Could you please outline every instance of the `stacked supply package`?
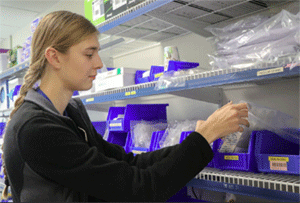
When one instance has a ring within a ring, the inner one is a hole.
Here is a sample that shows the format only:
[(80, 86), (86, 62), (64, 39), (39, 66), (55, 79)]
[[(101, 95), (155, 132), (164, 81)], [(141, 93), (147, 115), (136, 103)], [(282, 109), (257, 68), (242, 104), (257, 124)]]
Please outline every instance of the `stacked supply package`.
[(247, 18), (236, 23), (222, 28), (211, 27), (205, 28), (214, 35), (212, 41), (216, 51), (211, 55), (209, 55), (210, 59), (210, 63), (213, 69), (240, 68), (250, 67), (253, 68), (265, 68), (267, 63), (267, 67), (277, 67), (287, 65), (284, 59), (288, 58), (292, 62), (300, 56), (297, 57), (297, 52), (299, 55), (300, 45), (300, 35), (299, 14), (295, 15), (283, 9), (281, 12), (270, 18), (268, 18), (258, 15)]
[(137, 70), (132, 68), (127, 68), (121, 67), (123, 68), (117, 68), (106, 72), (100, 73), (97, 76), (95, 82), (95, 92), (99, 92), (105, 90), (111, 89), (124, 87), (125, 86), (134, 85), (135, 83), (135, 75)]

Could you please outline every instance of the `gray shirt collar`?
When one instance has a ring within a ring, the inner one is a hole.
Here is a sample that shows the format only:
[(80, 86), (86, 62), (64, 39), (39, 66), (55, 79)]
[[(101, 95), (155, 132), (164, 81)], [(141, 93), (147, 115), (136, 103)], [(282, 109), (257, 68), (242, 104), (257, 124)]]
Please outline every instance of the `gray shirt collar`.
[[(40, 106), (47, 111), (48, 111), (54, 114), (61, 116), (60, 114), (53, 104), (44, 97), (37, 92), (36, 89), (32, 89), (34, 88), (30, 89), (25, 97), (24, 101), (29, 101), (34, 103)], [(76, 108), (76, 102), (72, 99), (71, 99), (68, 105), (71, 105)]]

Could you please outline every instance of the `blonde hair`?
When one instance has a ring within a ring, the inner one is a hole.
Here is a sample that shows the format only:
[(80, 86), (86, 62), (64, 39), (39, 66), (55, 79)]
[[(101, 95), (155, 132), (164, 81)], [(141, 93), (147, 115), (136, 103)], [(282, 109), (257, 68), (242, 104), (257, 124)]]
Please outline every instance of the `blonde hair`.
[[(45, 68), (47, 64), (47, 60), (45, 56), (45, 51), (48, 47), (52, 47), (58, 51), (64, 54), (68, 51), (71, 46), (79, 43), (92, 34), (99, 34), (99, 32), (92, 23), (82, 16), (68, 11), (56, 11), (49, 14), (42, 18), (41, 22), (38, 25), (33, 35), (31, 47), (32, 47), (31, 54), (31, 60), (29, 68), (24, 77), (24, 81), (21, 87), (19, 95), (15, 102), (14, 108), (10, 114), (8, 121), (5, 128), (6, 129), (11, 119), (15, 113), (20, 107), (23, 104), (26, 94), (41, 77), (44, 72)], [(7, 199), (8, 195), (8, 186), (6, 185), (2, 193), (2, 199)], [(5, 167), (4, 160), (4, 156), (2, 152), (3, 169), (5, 177), (6, 183), (8, 180), (7, 173)]]

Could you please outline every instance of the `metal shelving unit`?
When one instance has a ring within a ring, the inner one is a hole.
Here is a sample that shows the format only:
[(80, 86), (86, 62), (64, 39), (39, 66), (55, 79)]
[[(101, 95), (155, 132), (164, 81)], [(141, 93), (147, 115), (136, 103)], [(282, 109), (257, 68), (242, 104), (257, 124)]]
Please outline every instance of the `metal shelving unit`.
[(300, 198), (300, 181), (299, 176), (293, 175), (271, 174), (255, 173), (239, 171), (224, 171), (214, 168), (209, 168), (207, 167), (198, 174), (194, 179), (190, 181), (187, 185), (188, 186), (211, 190), (219, 192), (225, 192), (237, 194), (242, 195), (248, 195), (271, 200), (282, 202), (299, 202)]
[[(147, 47), (165, 40), (188, 34), (192, 32), (207, 37), (211, 35), (203, 29), (212, 24), (231, 22), (239, 18), (275, 7), (279, 7), (289, 2), (297, 2), (297, 0), (271, 1), (265, 0), (210, 1), (186, 0), (146, 0), (146, 1), (105, 22), (98, 27), (101, 34), (100, 43), (102, 47), (101, 55), (104, 57), (110, 57), (143, 47)], [(163, 89), (155, 90), (155, 86), (157, 82), (135, 85), (114, 90), (110, 90), (84, 96), (75, 96), (81, 99), (87, 107), (98, 104), (105, 105), (110, 105), (112, 101), (121, 100), (136, 99), (140, 97), (158, 97), (170, 94), (195, 99), (200, 99), (207, 102), (218, 104), (222, 104), (222, 88), (229, 85), (240, 85), (252, 83), (261, 83), (269, 81), (278, 81), (284, 78), (299, 78), (300, 67), (298, 66), (292, 69), (280, 66), (276, 66), (265, 64), (264, 69), (232, 69), (201, 72), (196, 72), (192, 75), (184, 76), (177, 79), (186, 81), (186, 86), (169, 89)], [(205, 168), (198, 176), (186, 185), (189, 186), (218, 191), (252, 196), (279, 201), (298, 201), (300, 197), (299, 192), (300, 185), (299, 176), (268, 174), (256, 174), (247, 172), (227, 171), (222, 171), (217, 169)], [(29, 60), (0, 74), (0, 80), (7, 79), (23, 75), (29, 65)], [(197, 97), (193, 96), (197, 93)]]

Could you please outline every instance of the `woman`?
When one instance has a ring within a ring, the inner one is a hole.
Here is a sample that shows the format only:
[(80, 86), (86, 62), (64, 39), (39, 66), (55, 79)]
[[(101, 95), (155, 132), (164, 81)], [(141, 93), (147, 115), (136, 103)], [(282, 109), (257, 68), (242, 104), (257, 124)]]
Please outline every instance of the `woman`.
[[(98, 54), (100, 47), (98, 40), (98, 31), (90, 22), (80, 15), (65, 11), (57, 11), (49, 14), (42, 19), (33, 36), (31, 64), (24, 78), (24, 82), (6, 128), (3, 149), (5, 165), (6, 183), (10, 185), (14, 202), (66, 201), (70, 202), (77, 201), (165, 201), (179, 190), (194, 177), (211, 161), (213, 155), (210, 145), (213, 141), (230, 133), (244, 130), (239, 125), (248, 125), (247, 117), (248, 113), (246, 104), (235, 104), (229, 103), (216, 111), (205, 121), (198, 121), (195, 131), (188, 136), (181, 144), (156, 151), (135, 156), (131, 153), (126, 154), (122, 147), (107, 142), (96, 132), (80, 99), (72, 99), (73, 91), (78, 90), (87, 90), (91, 88), (97, 72), (103, 65)], [(32, 88), (39, 79), (41, 85), (37, 88)], [(7, 187), (2, 195), (7, 195)]]

